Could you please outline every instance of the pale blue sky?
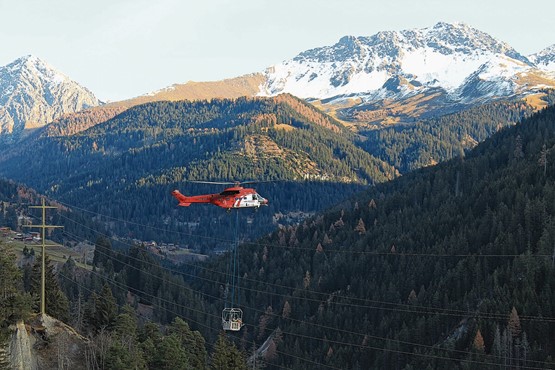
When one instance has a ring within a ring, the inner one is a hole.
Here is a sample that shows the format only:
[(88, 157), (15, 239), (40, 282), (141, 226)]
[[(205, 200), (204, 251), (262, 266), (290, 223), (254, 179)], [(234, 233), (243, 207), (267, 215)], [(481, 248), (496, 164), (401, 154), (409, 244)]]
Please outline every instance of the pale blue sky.
[(0, 0), (0, 65), (5, 65), (19, 57), (29, 54), (36, 55), (91, 90), (102, 100), (118, 100), (133, 97), (177, 83), (216, 80), (262, 71), (269, 66), (291, 58), (304, 50), (336, 43), (343, 35), (368, 36), (380, 31), (430, 27), (440, 21), (466, 23), (508, 43), (525, 56), (555, 43), (555, 0), (518, 1), (514, 0), (300, 0), (97, 0), (93, 1), (71, 0)]

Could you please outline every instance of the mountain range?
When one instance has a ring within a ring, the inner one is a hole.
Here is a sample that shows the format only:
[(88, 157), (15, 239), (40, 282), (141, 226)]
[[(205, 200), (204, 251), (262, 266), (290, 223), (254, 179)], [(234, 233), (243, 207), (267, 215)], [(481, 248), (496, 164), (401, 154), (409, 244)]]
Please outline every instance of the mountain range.
[[(555, 87), (555, 44), (527, 57), (509, 45), (463, 23), (440, 23), (428, 28), (398, 31), (383, 31), (371, 36), (344, 36), (335, 45), (316, 48), (302, 52), (293, 58), (269, 67), (263, 72), (220, 81), (177, 84), (137, 97), (98, 107), (85, 116), (111, 117), (129, 107), (151, 101), (170, 100), (189, 100), (262, 96), (273, 96), (283, 93), (289, 93), (307, 100), (344, 123), (362, 125), (377, 125), (414, 122), (422, 118), (430, 118), (462, 110), (471, 106), (501, 99), (542, 94), (543, 89)], [(69, 113), (102, 104), (92, 93), (36, 57), (26, 56), (0, 69), (0, 134), (21, 134), (24, 128), (42, 126)], [(88, 117), (88, 127), (101, 121)], [(72, 117), (65, 115), (65, 125)], [(72, 128), (68, 132), (77, 132), (80, 128)], [(83, 113), (76, 120), (83, 122)]]
[[(523, 89), (538, 88), (537, 84), (525, 84), (516, 78), (526, 73), (547, 74), (552, 66), (545, 61), (553, 57), (553, 50), (547, 49), (537, 54), (535, 58), (539, 65), (535, 64), (506, 43), (499, 41), (485, 33), (463, 24), (437, 23), (435, 27), (395, 32), (381, 32), (369, 37), (344, 36), (335, 45), (304, 51), (293, 59), (271, 67), (266, 72), (266, 82), (263, 91), (270, 95), (285, 92), (304, 98), (326, 99), (354, 95), (363, 97), (367, 100), (413, 95), (429, 89), (442, 89), (452, 99), (470, 100), (493, 96), (504, 96), (519, 92)], [(484, 81), (483, 85), (478, 85), (477, 81)]]
[(303, 52), (292, 59), (267, 68), (261, 94), (273, 95), (285, 92), (310, 100), (318, 100), (329, 106), (340, 106), (336, 117), (350, 121), (381, 122), (392, 123), (419, 118), (423, 112), (429, 117), (459, 110), (469, 106), (508, 97), (529, 95), (547, 87), (555, 87), (555, 50), (553, 46), (529, 57), (524, 56), (509, 45), (463, 23), (437, 23), (434, 27), (412, 30), (380, 32), (370, 37), (345, 36), (334, 45), (317, 48)]

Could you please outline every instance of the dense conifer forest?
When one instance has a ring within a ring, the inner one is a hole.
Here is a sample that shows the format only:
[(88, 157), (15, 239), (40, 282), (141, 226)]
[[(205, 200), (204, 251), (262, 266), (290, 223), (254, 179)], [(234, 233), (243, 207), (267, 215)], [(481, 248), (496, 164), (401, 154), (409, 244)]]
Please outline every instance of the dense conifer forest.
[[(392, 165), (402, 173), (441, 162), (454, 157), (458, 157), (502, 128), (516, 124), (522, 119), (531, 115), (536, 110), (531, 105), (522, 100), (495, 102), (477, 106), (460, 112), (418, 122), (413, 125), (403, 125), (390, 127), (378, 130), (362, 131), (362, 135), (368, 139), (361, 144), (366, 151)], [(555, 94), (552, 90), (546, 90), (543, 99), (546, 104), (552, 104)]]
[[(190, 102), (157, 102), (134, 107), (103, 123), (69, 136), (62, 132), (72, 132), (69, 122), (62, 120), (63, 129), (58, 130), (59, 122), (44, 129), (49, 135), (36, 134), (14, 147), (2, 149), (0, 157), (0, 175), (19, 181), (70, 206), (82, 208), (96, 213), (96, 218), (105, 222), (111, 232), (130, 238), (168, 242), (206, 251), (221, 248), (216, 244), (183, 239), (182, 234), (211, 235), (212, 225), (201, 220), (214, 219), (217, 225), (227, 225), (226, 217), (220, 210), (209, 207), (198, 207), (192, 212), (177, 209), (175, 200), (168, 194), (177, 188), (187, 195), (222, 192), (222, 187), (193, 184), (189, 180), (239, 181), (245, 180), (280, 181), (254, 185), (261, 194), (270, 200), (269, 210), (241, 220), (243, 229), (250, 228), (249, 237), (258, 236), (280, 225), (291, 224), (332, 205), (367, 186), (389, 180), (408, 171), (459, 156), (502, 127), (512, 125), (533, 112), (533, 108), (522, 101), (491, 103), (455, 114), (406, 126), (354, 133), (308, 104), (289, 95), (268, 99), (245, 98)], [(155, 231), (143, 228), (142, 223), (157, 226)], [(547, 92), (546, 99), (552, 98), (552, 93)]]
[[(555, 225), (553, 221), (555, 202), (555, 108), (549, 108), (518, 125), (502, 131), (465, 156), (434, 167), (416, 171), (390, 183), (380, 185), (340, 205), (334, 210), (310, 219), (298, 226), (287, 227), (257, 242), (240, 247), (243, 280), (242, 299), (246, 320), (255, 324), (250, 335), (261, 340), (272, 329), (279, 328), (283, 340), (276, 348), (290, 356), (277, 356), (276, 362), (282, 366), (296, 368), (448, 368), (553, 368), (555, 324)], [(202, 278), (192, 282), (201, 291), (218, 296), (218, 285), (207, 283), (219, 277), (205, 269)], [(309, 365), (299, 359), (307, 357), (320, 365)], [(213, 266), (210, 270), (225, 271), (223, 264)]]
[[(64, 319), (90, 337), (93, 359), (106, 368), (204, 368), (221, 369), (248, 368), (358, 369), (377, 368), (422, 369), (529, 368), (546, 369), (555, 367), (555, 156), (555, 108), (548, 108), (513, 126), (504, 129), (476, 147), (445, 163), (417, 170), (387, 183), (378, 183), (325, 211), (296, 224), (286, 225), (256, 241), (238, 246), (239, 295), (236, 304), (243, 309), (246, 326), (238, 333), (221, 336), (221, 311), (229, 293), (229, 254), (201, 263), (173, 266), (156, 258), (143, 245), (128, 245), (128, 249), (113, 248), (114, 239), (87, 217), (63, 210), (55, 219), (75, 226), (62, 232), (61, 237), (76, 241), (95, 240), (94, 269), (85, 272), (71, 259), (57, 269), (48, 270), (49, 314)], [(4, 298), (1, 305), (2, 328), (27, 315), (36, 300), (36, 257), (26, 254), (19, 270), (6, 244), (0, 258)], [(34, 203), (36, 194), (14, 183), (0, 181), (4, 224), (16, 221), (20, 203)], [(233, 249), (234, 242), (230, 236), (214, 233), (204, 236)], [(255, 215), (240, 214), (244, 226), (267, 210), (261, 210)], [(157, 226), (146, 221), (135, 226), (157, 232)]]
[[(176, 201), (170, 195), (171, 190), (180, 189), (184, 194), (220, 193), (223, 187), (192, 184), (188, 180), (240, 181), (249, 180), (280, 180), (254, 186), (270, 200), (270, 212), (256, 214), (255, 235), (268, 232), (277, 226), (273, 215), (280, 213), (284, 223), (288, 218), (311, 213), (329, 206), (369, 184), (386, 181), (398, 175), (396, 170), (354, 145), (351, 139), (355, 136), (338, 123), (309, 105), (291, 96), (284, 96), (273, 99), (247, 99), (152, 103), (132, 108), (110, 120), (73, 136), (42, 137), (30, 145), (23, 144), (4, 155), (0, 170), (5, 176), (22, 182), (62, 202), (111, 217), (110, 221), (122, 219), (130, 222), (113, 225), (120, 235), (182, 244), (176, 232), (210, 234), (210, 227), (199, 220), (217, 218), (225, 223), (225, 213), (210, 207), (195, 207), (194, 213), (176, 209)], [(160, 229), (153, 233), (132, 223), (155, 225)]]

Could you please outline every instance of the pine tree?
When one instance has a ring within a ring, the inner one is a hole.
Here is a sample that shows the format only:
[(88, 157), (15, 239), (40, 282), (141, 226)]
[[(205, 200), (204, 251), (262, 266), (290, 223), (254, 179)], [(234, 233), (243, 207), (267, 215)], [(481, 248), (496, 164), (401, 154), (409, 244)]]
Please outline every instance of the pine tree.
[(110, 241), (111, 240), (105, 237), (101, 236), (97, 238), (95, 243), (95, 247), (93, 259), (93, 265), (98, 266), (102, 264), (103, 265), (109, 260), (111, 259), (112, 253), (112, 246)]
[(311, 276), (309, 271), (306, 271), (303, 281), (303, 285), (305, 289), (308, 289), (309, 285), (310, 287), (311, 280)]
[(155, 368), (155, 358), (157, 355), (157, 343), (161, 342), (162, 337), (158, 325), (150, 321), (145, 323), (139, 334), (140, 347), (149, 368)]
[(513, 338), (516, 338), (520, 336), (522, 330), (521, 328), (520, 319), (517, 312), (516, 307), (515, 309), (514, 305), (511, 311), (508, 323), (508, 328), (510, 333)]
[(513, 155), (516, 160), (519, 160), (523, 158), (524, 156), (523, 150), (522, 139), (520, 135), (517, 135), (516, 139), (515, 140), (515, 145)]
[[(69, 317), (69, 300), (62, 291), (54, 272), (54, 268), (50, 261), (47, 253), (45, 259), (45, 303), (46, 313), (53, 317), (63, 321), (67, 321)], [(30, 279), (30, 292), (34, 298), (34, 306), (37, 313), (40, 309), (42, 273), (42, 258), (37, 258), (32, 268)]]
[(548, 164), (547, 155), (548, 151), (546, 145), (547, 144), (543, 144), (542, 149), (540, 153), (540, 157), (538, 162), (541, 167), (543, 168), (543, 173), (545, 177), (547, 170), (547, 162)]
[(188, 360), (193, 369), (202, 369), (206, 368), (207, 354), (205, 346), (205, 341), (200, 332), (191, 330), (188, 324), (179, 317), (176, 317), (172, 323), (168, 328), (168, 333), (176, 335), (180, 340), (183, 347), (187, 353)]
[(225, 333), (222, 332), (218, 337), (214, 347), (210, 362), (210, 370), (247, 370), (247, 365), (244, 357), (234, 344), (229, 342), (225, 336)]
[(104, 363), (106, 369), (123, 370), (133, 369), (134, 370), (147, 370), (147, 365), (143, 358), (142, 353), (135, 348), (131, 350), (127, 347), (125, 342), (116, 340), (112, 343), (105, 356)]
[(117, 314), (117, 305), (110, 288), (108, 284), (104, 284), (100, 295), (95, 297), (94, 305), (95, 309), (93, 316), (94, 320), (93, 324), (94, 328), (98, 331), (102, 328), (111, 328), (115, 322)]
[(282, 317), (285, 319), (289, 318), (291, 314), (291, 307), (288, 301), (286, 300), (284, 303), (282, 313)]
[(268, 306), (266, 309), (264, 314), (260, 316), (258, 330), (259, 330), (258, 337), (260, 339), (264, 337), (265, 333), (266, 330), (273, 317), (273, 310), (271, 306)]
[(189, 360), (179, 338), (176, 334), (170, 334), (172, 335), (165, 336), (157, 345), (156, 355), (154, 359), (154, 368), (164, 370), (190, 370), (194, 369), (189, 362)]
[(60, 280), (60, 285), (59, 283), (61, 289), (70, 301), (74, 301), (79, 293), (79, 286), (76, 280), (76, 269), (77, 267), (75, 261), (72, 257), (69, 257), (63, 265), (59, 272)]
[(484, 340), (482, 336), (481, 331), (478, 329), (474, 338), (473, 343), (473, 348), (479, 352), (483, 353), (485, 351)]
[(0, 330), (21, 319), (25, 319), (30, 313), (31, 301), (31, 296), (23, 292), (22, 273), (17, 267), (16, 262), (16, 258), (13, 252), (0, 243)]
[(501, 335), (500, 330), (498, 325), (495, 326), (494, 337), (491, 351), (493, 355), (497, 357), (501, 357), (503, 353), (503, 351), (501, 339)]
[(323, 253), (323, 248), (321, 243), (318, 243), (317, 247), (316, 248), (316, 253)]
[(122, 309), (122, 311), (117, 317), (114, 323), (113, 328), (114, 328), (113, 332), (120, 338), (125, 342), (133, 342), (137, 340), (137, 319), (136, 314), (133, 308), (129, 305), (125, 305)]
[(365, 234), (366, 232), (366, 230), (364, 222), (362, 219), (363, 218), (360, 218), (357, 225), (354, 230), (355, 231), (360, 235)]
[(417, 302), (417, 297), (416, 293), (414, 289), (412, 289), (407, 299), (408, 303), (413, 304)]

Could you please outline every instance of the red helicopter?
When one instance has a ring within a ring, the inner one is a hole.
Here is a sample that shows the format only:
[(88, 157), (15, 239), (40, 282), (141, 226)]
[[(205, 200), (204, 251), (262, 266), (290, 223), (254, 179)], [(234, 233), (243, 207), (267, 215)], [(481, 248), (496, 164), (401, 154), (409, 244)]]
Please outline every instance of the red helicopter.
[(226, 185), (234, 185), (234, 186), (226, 188), (220, 193), (191, 196), (186, 196), (182, 194), (177, 190), (172, 191), (172, 194), (179, 202), (178, 206), (189, 206), (193, 203), (210, 203), (228, 210), (242, 208), (253, 208), (256, 210), (261, 206), (268, 206), (268, 200), (259, 195), (254, 188), (245, 188), (239, 185), (244, 184), (253, 183), (255, 182), (236, 182), (232, 183), (228, 182), (216, 182), (190, 181), (197, 183), (202, 183)]

